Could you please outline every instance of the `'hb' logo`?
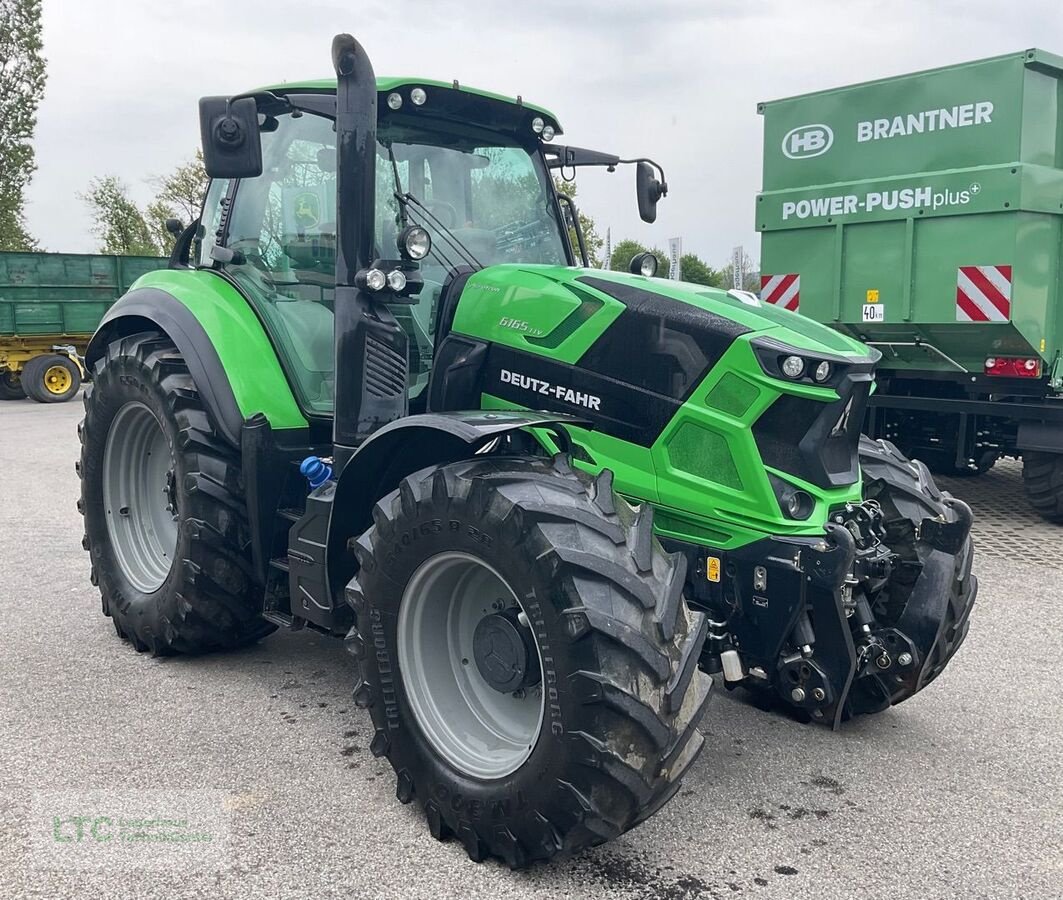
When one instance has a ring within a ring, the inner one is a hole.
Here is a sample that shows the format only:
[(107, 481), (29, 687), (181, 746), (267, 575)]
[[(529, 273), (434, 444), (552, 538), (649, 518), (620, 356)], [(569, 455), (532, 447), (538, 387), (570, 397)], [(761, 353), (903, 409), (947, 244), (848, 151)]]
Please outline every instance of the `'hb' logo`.
[(799, 159), (815, 157), (828, 151), (833, 144), (834, 136), (830, 127), (824, 124), (812, 124), (793, 129), (786, 134), (781, 145), (783, 154), (790, 159)]

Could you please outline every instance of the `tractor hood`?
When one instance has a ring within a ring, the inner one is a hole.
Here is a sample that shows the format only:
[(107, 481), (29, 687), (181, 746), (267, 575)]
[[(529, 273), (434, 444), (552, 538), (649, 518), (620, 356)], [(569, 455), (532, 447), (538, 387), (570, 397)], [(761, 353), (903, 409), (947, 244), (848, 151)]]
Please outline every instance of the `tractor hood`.
[(638, 340), (640, 330), (658, 324), (690, 336), (695, 342), (714, 344), (718, 352), (740, 335), (754, 333), (770, 336), (773, 342), (823, 356), (839, 355), (865, 361), (877, 361), (879, 352), (810, 319), (759, 301), (746, 301), (719, 289), (688, 283), (597, 269), (507, 264), (488, 267), (470, 276), (462, 294), (471, 302), (460, 303), (453, 325), (457, 331), (535, 351), (539, 349), (573, 363), (582, 356), (603, 331), (626, 314), (632, 327), (620, 329), (633, 343), (623, 348), (627, 354), (636, 354), (647, 345)]

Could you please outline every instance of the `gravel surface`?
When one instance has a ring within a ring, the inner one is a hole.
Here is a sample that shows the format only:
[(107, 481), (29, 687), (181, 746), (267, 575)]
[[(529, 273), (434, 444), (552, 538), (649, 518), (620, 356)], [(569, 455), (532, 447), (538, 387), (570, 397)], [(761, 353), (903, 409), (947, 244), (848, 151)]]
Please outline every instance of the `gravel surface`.
[[(1058, 570), (990, 551), (977, 557), (982, 589), (967, 642), (945, 674), (927, 691), (895, 710), (851, 723), (838, 734), (764, 713), (720, 689), (706, 717), (707, 746), (676, 799), (649, 822), (606, 847), (558, 865), (513, 874), (497, 863), (472, 864), (459, 844), (433, 842), (416, 808), (398, 804), (390, 768), (369, 754), (370, 720), (350, 702), (354, 666), (337, 641), (308, 634), (278, 634), (243, 652), (197, 659), (150, 659), (117, 638), (88, 579), (73, 467), (80, 402), (47, 407), (25, 401), (0, 404), (0, 734), (0, 897), (478, 897), (783, 898), (992, 898), (1060, 898), (1063, 891), (1063, 718), (1054, 672), (1063, 625), (1063, 583)], [(89, 869), (63, 856), (51, 830), (71, 836), (70, 815), (94, 815), (128, 795), (147, 803), (145, 815), (184, 815), (213, 829), (213, 847), (188, 847), (178, 866), (155, 868), (114, 843), (96, 853)], [(1063, 549), (1063, 532), (1041, 532), (1053, 555)], [(1006, 517), (992, 531), (1009, 532)]]

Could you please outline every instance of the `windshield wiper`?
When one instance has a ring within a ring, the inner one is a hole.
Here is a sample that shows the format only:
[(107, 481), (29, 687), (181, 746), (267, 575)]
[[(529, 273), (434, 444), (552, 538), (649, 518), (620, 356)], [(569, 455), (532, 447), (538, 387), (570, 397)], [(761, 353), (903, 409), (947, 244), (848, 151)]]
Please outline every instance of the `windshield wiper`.
[(481, 269), (485, 267), (460, 239), (418, 198), (410, 192), (402, 194), (396, 193), (396, 197), (404, 211), (408, 211), (409, 204), (415, 207), (426, 218), (451, 245), (453, 249), (465, 256), (468, 262), (476, 268)]
[[(468, 263), (481, 270), (483, 265), (474, 255), (432, 211), (418, 198), (410, 192), (403, 191), (398, 167), (392, 144), (388, 142), (386, 146), (392, 169), (395, 189), (394, 195), (399, 204), (401, 223), (404, 227), (409, 224), (409, 210), (411, 205), (416, 207), (435, 227), (440, 234), (450, 243), (452, 249), (463, 255)], [(449, 268), (454, 268), (452, 262), (438, 248), (437, 253)], [(425, 222), (414, 222), (423, 227)]]

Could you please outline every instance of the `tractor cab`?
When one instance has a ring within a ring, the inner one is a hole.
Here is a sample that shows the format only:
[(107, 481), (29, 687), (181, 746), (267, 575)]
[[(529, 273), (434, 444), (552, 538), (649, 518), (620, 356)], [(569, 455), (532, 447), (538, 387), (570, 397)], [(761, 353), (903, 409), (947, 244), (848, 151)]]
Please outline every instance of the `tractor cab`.
[[(353, 161), (372, 169), (375, 206), (371, 224), (372, 258), (395, 257), (397, 240), (404, 229), (420, 228), (427, 237), (427, 250), (416, 262), (419, 288), (397, 297), (391, 309), (407, 338), (407, 385), (410, 410), (422, 412), (438, 333), (439, 303), (449, 279), (460, 273), (506, 262), (566, 266), (583, 263), (581, 234), (574, 249), (568, 231), (579, 227), (572, 201), (556, 193), (549, 169), (577, 165), (615, 165), (619, 158), (550, 144), (561, 128), (553, 114), (524, 102), (443, 82), (377, 78), (375, 145)], [(253, 304), (269, 331), (304, 410), (310, 415), (331, 415), (335, 396), (334, 310), (337, 252), (337, 175), (336, 82), (279, 86), (252, 92), (261, 154), (261, 173), (212, 179), (194, 252), (197, 264), (221, 270)], [(213, 143), (204, 141), (208, 157)]]

